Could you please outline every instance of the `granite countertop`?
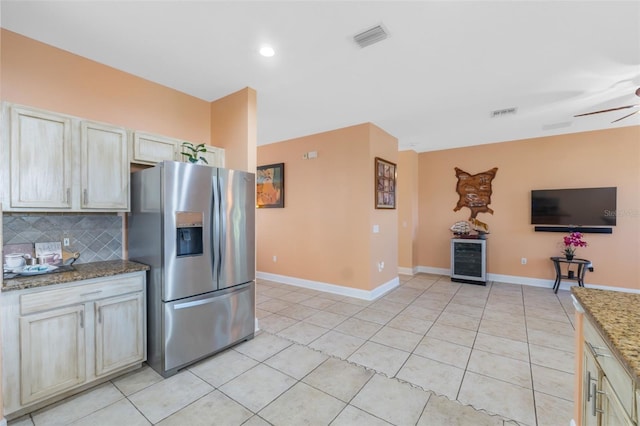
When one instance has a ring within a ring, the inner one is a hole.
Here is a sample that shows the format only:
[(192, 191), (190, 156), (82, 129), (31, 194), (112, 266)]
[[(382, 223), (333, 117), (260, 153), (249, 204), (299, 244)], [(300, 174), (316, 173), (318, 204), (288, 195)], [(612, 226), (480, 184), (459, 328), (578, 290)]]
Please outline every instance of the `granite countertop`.
[(589, 317), (614, 350), (617, 356), (636, 383), (636, 386), (640, 387), (640, 294), (585, 288), (575, 286), (570, 289)]
[(53, 285), (83, 280), (110, 276), (148, 270), (150, 266), (143, 264), (125, 260), (112, 260), (79, 264), (75, 264), (72, 271), (50, 273), (39, 275), (17, 277), (10, 279), (5, 279), (2, 287), (2, 291), (18, 290)]

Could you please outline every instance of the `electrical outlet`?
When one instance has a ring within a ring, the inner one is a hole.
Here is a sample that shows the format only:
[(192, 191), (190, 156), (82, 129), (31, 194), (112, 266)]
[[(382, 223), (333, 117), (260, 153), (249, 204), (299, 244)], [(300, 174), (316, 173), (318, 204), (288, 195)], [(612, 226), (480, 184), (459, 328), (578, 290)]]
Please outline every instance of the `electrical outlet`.
[(525, 257), (521, 258), (521, 263), (522, 265), (526, 265), (527, 263), (527, 258), (523, 258)]
[(276, 263), (277, 261), (277, 257), (275, 254), (273, 257), (273, 262)]
[(63, 240), (63, 245), (64, 247), (68, 247), (70, 244), (70, 239), (67, 237), (66, 236)]

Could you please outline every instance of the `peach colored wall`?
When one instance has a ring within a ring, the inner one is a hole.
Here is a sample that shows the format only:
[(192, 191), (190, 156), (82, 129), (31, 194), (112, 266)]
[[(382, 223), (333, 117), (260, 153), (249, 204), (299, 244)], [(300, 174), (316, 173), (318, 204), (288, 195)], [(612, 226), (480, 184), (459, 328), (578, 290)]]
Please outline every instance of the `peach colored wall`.
[[(449, 268), (450, 254), (449, 242), (451, 235), (449, 228), (455, 221), (469, 219), (469, 209), (452, 212), (457, 200), (454, 166), (474, 174), (498, 167), (498, 171), (493, 183), (492, 207), (494, 214), (479, 213), (478, 219), (488, 224), (491, 233), (488, 239), (488, 273), (544, 279), (553, 279), (555, 275), (549, 257), (561, 254), (563, 233), (535, 232), (530, 224), (530, 189), (540, 189), (617, 186), (617, 208), (620, 213), (612, 235), (600, 234), (585, 234), (589, 247), (578, 249), (577, 256), (593, 260), (595, 272), (588, 272), (584, 280), (588, 283), (636, 289), (640, 289), (640, 170), (640, 126), (539, 138), (423, 153), (419, 155), (419, 266)], [(527, 265), (521, 265), (521, 257), (527, 257)]]
[(2, 29), (0, 61), (1, 73), (2, 100), (40, 108), (135, 129), (196, 142), (210, 143), (210, 103), (149, 81), (25, 37), (15, 33)]
[[(397, 139), (390, 135), (382, 129), (369, 123), (369, 147), (370, 151), (368, 171), (359, 178), (365, 182), (363, 192), (369, 194), (369, 202), (371, 219), (369, 228), (370, 242), (370, 280), (371, 290), (397, 277), (398, 273), (398, 211), (397, 206), (398, 198), (396, 193), (396, 209), (375, 209), (375, 198), (374, 189), (376, 185), (375, 178), (375, 156), (398, 165), (398, 146)], [(379, 233), (373, 233), (373, 225), (379, 225)], [(378, 265), (381, 261), (384, 265), (381, 272)]]
[(398, 155), (397, 189), (398, 211), (398, 267), (413, 270), (418, 264), (418, 242), (417, 238), (418, 226), (418, 154), (414, 151), (400, 151)]
[(211, 103), (211, 125), (212, 145), (225, 148), (225, 166), (228, 168), (256, 172), (256, 148), (257, 143), (256, 124), (256, 91), (250, 88), (245, 88)]
[[(285, 163), (285, 209), (258, 209), (257, 214), (257, 267), (259, 271), (366, 290), (370, 290), (384, 282), (397, 261), (397, 232), (395, 211), (373, 212), (373, 156), (389, 156), (393, 162), (396, 154), (391, 153), (388, 147), (390, 137), (369, 123), (258, 147), (258, 165)], [(371, 225), (374, 221), (380, 225), (381, 232), (377, 236), (383, 243), (374, 247), (376, 260), (372, 260)], [(372, 276), (372, 265), (378, 258), (385, 262), (385, 270)], [(303, 160), (303, 153), (317, 150), (318, 159)], [(277, 256), (277, 262), (273, 262), (273, 256)]]

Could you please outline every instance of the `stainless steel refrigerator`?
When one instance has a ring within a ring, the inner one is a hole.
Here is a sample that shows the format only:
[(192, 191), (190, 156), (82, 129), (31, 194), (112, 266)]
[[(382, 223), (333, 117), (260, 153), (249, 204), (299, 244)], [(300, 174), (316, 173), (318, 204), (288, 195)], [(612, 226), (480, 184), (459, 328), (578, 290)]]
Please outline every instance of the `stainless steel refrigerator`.
[(171, 161), (165, 161), (151, 168), (131, 174), (131, 212), (128, 217), (129, 259), (150, 265), (147, 289), (147, 322), (148, 362), (151, 367), (165, 377), (173, 375), (181, 368), (239, 342), (253, 337), (255, 326), (255, 175), (251, 173)]

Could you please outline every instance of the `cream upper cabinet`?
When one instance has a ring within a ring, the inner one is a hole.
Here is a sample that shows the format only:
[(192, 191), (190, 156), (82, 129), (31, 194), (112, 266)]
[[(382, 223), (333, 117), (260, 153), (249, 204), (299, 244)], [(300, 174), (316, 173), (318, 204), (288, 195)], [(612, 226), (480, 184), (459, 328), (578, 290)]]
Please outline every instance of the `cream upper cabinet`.
[(2, 165), (2, 201), (6, 211), (127, 211), (129, 207), (129, 137), (125, 128), (93, 122), (79, 118), (12, 104), (3, 103), (3, 128), (0, 161)]
[(19, 107), (12, 107), (10, 114), (10, 142), (9, 149), (10, 155), (5, 156), (10, 159), (10, 176), (4, 176), (5, 180), (4, 191), (10, 193), (9, 198), (5, 192), (5, 208), (33, 208), (68, 209), (72, 207), (72, 124), (70, 118), (50, 113)]
[(179, 160), (178, 155), (180, 148), (181, 141), (168, 137), (137, 131), (134, 134), (133, 145), (132, 162), (144, 164), (149, 164), (154, 165), (159, 162), (166, 160), (175, 161)]
[(81, 161), (80, 161), (82, 181), (81, 196), (81, 205), (82, 209), (119, 210), (129, 210), (129, 172), (127, 131), (122, 128), (93, 122), (83, 121), (81, 125)]
[[(204, 145), (207, 151), (204, 153), (199, 153), (197, 157), (204, 157), (207, 161), (206, 165), (214, 167), (225, 168), (225, 149), (216, 147), (209, 145)], [(182, 153), (187, 152), (191, 153), (190, 151), (181, 146), (181, 159), (181, 161), (186, 162), (188, 161), (188, 158), (182, 154)], [(194, 146), (199, 144), (193, 143)]]

